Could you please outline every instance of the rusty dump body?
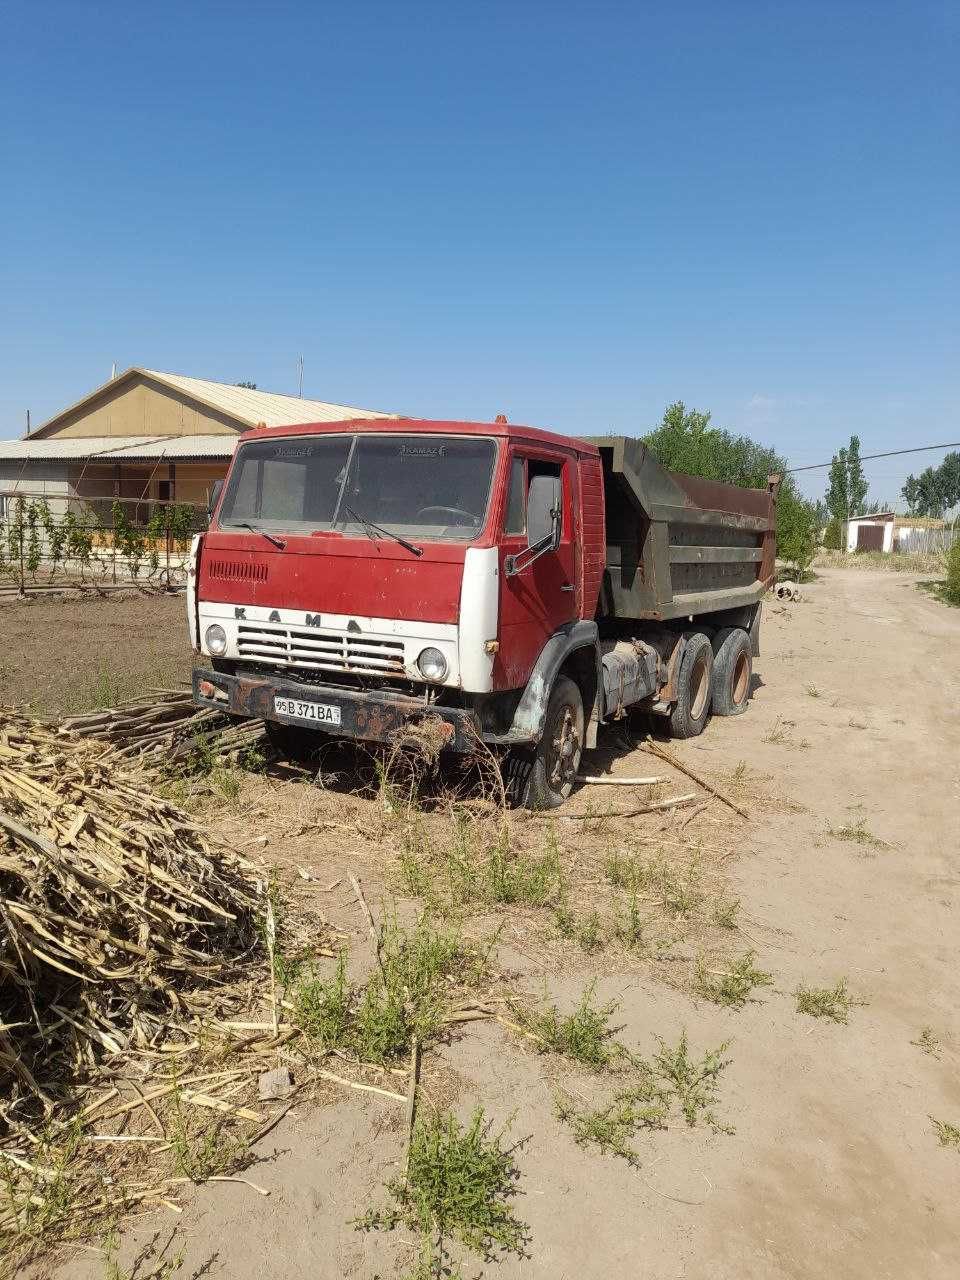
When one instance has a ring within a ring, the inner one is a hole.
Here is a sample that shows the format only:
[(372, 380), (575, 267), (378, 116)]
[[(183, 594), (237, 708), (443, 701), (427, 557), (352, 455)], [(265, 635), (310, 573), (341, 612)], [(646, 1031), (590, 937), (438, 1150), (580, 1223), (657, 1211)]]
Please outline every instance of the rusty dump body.
[(641, 440), (615, 436), (588, 438), (599, 449), (603, 467), (606, 514), (606, 566), (598, 612), (601, 619), (662, 621), (755, 606), (775, 579), (776, 478), (766, 490), (750, 489), (667, 471)]

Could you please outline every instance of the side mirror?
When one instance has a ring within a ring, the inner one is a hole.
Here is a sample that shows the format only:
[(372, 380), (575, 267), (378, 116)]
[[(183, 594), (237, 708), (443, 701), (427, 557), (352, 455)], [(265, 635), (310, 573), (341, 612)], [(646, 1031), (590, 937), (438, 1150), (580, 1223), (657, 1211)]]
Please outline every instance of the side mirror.
[(212, 517), (220, 498), (223, 488), (224, 480), (218, 479), (213, 484), (208, 505), (208, 522)]
[(561, 490), (559, 477), (547, 475), (536, 475), (531, 477), (527, 499), (527, 548), (518, 554), (506, 557), (504, 565), (506, 576), (514, 576), (533, 563), (545, 553), (556, 550), (559, 545), (561, 530)]

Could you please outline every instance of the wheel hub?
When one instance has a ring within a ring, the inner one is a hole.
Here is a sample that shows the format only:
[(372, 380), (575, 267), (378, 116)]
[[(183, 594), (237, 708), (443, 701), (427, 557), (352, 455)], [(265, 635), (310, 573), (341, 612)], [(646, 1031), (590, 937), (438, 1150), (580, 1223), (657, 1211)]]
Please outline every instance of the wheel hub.
[(573, 778), (578, 762), (580, 741), (573, 709), (566, 705), (552, 740), (550, 783), (557, 790)]

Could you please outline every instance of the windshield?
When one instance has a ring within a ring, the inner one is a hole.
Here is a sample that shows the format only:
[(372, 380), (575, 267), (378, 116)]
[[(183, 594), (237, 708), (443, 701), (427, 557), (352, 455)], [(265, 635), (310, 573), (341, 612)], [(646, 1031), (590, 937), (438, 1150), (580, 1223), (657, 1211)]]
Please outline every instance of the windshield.
[(484, 526), (496, 453), (493, 439), (426, 435), (406, 436), (362, 434), (305, 436), (255, 441), (239, 447), (219, 516), (220, 528), (248, 525), (274, 532), (308, 533), (331, 529), (368, 532), (365, 522), (408, 538), (459, 541), (476, 539)]

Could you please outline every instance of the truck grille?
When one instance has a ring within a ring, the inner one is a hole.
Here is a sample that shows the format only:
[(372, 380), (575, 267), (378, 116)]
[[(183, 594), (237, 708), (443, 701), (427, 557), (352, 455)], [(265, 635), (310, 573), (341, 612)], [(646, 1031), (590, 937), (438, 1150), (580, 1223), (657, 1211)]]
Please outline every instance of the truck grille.
[(281, 626), (263, 626), (241, 623), (238, 629), (238, 655), (277, 665), (295, 666), (324, 671), (404, 675), (404, 646), (402, 640), (387, 640), (351, 633), (286, 628)]

